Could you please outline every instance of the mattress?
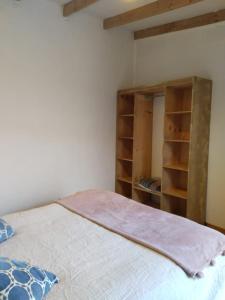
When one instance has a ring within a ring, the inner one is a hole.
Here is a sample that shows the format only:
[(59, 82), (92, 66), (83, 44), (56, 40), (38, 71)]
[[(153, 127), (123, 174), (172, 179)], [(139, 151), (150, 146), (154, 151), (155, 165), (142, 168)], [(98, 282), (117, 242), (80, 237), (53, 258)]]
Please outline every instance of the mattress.
[(165, 257), (159, 254), (107, 230), (71, 212), (56, 203), (44, 207), (5, 216), (4, 219), (14, 227), (17, 234), (11, 239), (0, 245), (0, 256), (24, 260), (53, 272), (59, 277), (60, 281), (53, 289), (46, 299), (51, 300), (146, 300), (225, 300), (225, 257), (217, 257), (215, 266), (207, 268), (204, 272), (205, 276), (201, 279), (191, 279), (174, 263)]

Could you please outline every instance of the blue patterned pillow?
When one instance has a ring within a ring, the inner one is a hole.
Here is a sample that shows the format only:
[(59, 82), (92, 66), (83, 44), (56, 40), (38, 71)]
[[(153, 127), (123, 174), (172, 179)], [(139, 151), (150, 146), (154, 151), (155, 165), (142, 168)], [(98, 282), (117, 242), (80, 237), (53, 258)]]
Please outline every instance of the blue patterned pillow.
[(1, 243), (12, 237), (14, 235), (14, 231), (11, 226), (7, 224), (4, 220), (0, 219), (0, 243)]
[(42, 300), (48, 293), (54, 284), (58, 283), (58, 278), (52, 273), (46, 271), (37, 267), (32, 266), (25, 262), (15, 260), (11, 260), (7, 258), (0, 257), (0, 299), (9, 300)]

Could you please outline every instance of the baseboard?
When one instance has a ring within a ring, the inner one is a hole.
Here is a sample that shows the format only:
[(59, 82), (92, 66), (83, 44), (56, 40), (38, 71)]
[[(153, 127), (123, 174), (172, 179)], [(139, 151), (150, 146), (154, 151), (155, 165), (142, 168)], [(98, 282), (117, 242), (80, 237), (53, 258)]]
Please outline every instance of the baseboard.
[(211, 224), (207, 223), (206, 224), (207, 226), (221, 232), (221, 233), (225, 234), (225, 229)]

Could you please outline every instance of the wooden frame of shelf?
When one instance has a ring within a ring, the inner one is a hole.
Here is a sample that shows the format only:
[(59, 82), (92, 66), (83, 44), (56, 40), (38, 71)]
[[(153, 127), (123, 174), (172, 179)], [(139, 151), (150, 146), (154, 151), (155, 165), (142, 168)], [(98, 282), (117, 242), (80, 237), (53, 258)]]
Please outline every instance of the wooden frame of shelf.
[[(205, 223), (207, 180), (209, 138), (210, 115), (212, 87), (212, 81), (196, 77), (166, 82), (151, 86), (146, 86), (118, 91), (117, 114), (117, 140), (116, 163), (116, 192), (143, 203), (186, 217), (203, 224)], [(151, 163), (152, 138), (153, 97), (159, 94), (165, 96), (164, 138), (162, 172), (162, 192), (154, 192), (138, 185), (139, 179), (151, 177), (152, 161)]]

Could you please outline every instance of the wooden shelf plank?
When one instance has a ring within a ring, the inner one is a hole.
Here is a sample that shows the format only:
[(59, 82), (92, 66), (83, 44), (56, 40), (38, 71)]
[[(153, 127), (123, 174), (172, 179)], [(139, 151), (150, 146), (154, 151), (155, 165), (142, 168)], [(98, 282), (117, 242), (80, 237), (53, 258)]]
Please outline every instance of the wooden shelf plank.
[(132, 177), (119, 177), (121, 176), (117, 177), (117, 180), (131, 184), (132, 184)]
[(181, 171), (188, 172), (188, 166), (184, 164), (174, 163), (171, 164), (167, 163), (169, 164), (165, 164), (164, 163), (163, 168), (175, 170)]
[(132, 158), (118, 157), (116, 158), (119, 160), (131, 162), (133, 162), (133, 159)]
[(122, 136), (117, 138), (122, 139), (132, 140), (135, 138), (133, 137)]
[(161, 197), (162, 193), (160, 192), (155, 191), (155, 192), (143, 187), (141, 187), (136, 184), (134, 185), (134, 189), (142, 191), (153, 195)]
[(165, 114), (170, 115), (186, 114), (190, 114), (193, 112), (191, 111), (174, 111), (170, 112), (165, 112)]
[(171, 188), (173, 187), (169, 188), (163, 191), (163, 194), (167, 195), (172, 196), (183, 199), (187, 199), (187, 190), (177, 189), (179, 188)]
[(121, 114), (120, 117), (132, 117), (130, 118), (134, 117), (134, 114)]
[(190, 143), (190, 140), (186, 140), (172, 139), (165, 139), (165, 142), (169, 142), (180, 143)]

